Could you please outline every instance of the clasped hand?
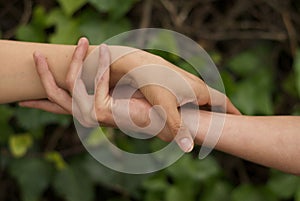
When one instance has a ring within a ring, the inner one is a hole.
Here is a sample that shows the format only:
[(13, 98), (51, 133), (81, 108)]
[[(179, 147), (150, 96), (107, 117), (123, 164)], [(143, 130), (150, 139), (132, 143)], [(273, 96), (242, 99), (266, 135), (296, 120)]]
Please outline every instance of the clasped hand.
[[(168, 89), (153, 85), (148, 85), (137, 90), (129, 100), (121, 97), (113, 98), (110, 92), (113, 86), (110, 86), (110, 80), (114, 75), (121, 72), (126, 73), (123, 69), (127, 69), (125, 65), (117, 68), (111, 69), (110, 53), (108, 46), (103, 44), (99, 46), (99, 67), (94, 82), (94, 94), (90, 95), (87, 91), (84, 83), (81, 78), (83, 62), (87, 54), (89, 44), (87, 38), (81, 38), (74, 52), (66, 79), (67, 90), (63, 89), (57, 85), (44, 56), (37, 52), (34, 53), (34, 59), (38, 73), (40, 77), (48, 98), (47, 100), (33, 100), (20, 102), (21, 107), (22, 106), (40, 109), (55, 113), (64, 114), (73, 114), (80, 123), (85, 126), (95, 126), (100, 125), (113, 127), (117, 126), (112, 111), (115, 110), (124, 127), (129, 130), (138, 131), (136, 127), (132, 127), (128, 120), (126, 111), (123, 106), (129, 102), (129, 111), (131, 119), (138, 127), (143, 128), (152, 123), (153, 127), (149, 129), (147, 133), (151, 135), (154, 128), (159, 127), (164, 118), (166, 123), (157, 135), (164, 141), (169, 141), (174, 138), (179, 146), (183, 151), (188, 152), (192, 150), (194, 145), (194, 137), (182, 121), (177, 107), (188, 102), (192, 102), (198, 105), (212, 105), (212, 101), (210, 97), (216, 97), (216, 100), (225, 100), (226, 113), (240, 114), (239, 112), (225, 95), (209, 87), (199, 78), (181, 69), (158, 57), (153, 57), (151, 63), (163, 65), (167, 66), (181, 75), (189, 84), (194, 92), (196, 99), (192, 100), (183, 93), (179, 91), (179, 100)], [(121, 89), (125, 92), (134, 86), (125, 86)], [(137, 77), (131, 76), (132, 81), (137, 81)], [(219, 105), (225, 107), (220, 101)], [(141, 50), (138, 54), (144, 54)], [(152, 58), (148, 52), (146, 55)], [(156, 105), (160, 106), (156, 109), (154, 109)], [(218, 102), (213, 103), (218, 105)]]

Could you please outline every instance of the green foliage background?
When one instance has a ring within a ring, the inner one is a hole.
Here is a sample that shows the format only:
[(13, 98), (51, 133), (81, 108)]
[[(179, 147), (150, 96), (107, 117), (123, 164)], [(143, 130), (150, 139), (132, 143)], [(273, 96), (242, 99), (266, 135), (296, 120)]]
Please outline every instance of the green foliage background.
[[(172, 201), (192, 201), (196, 200), (207, 201), (223, 201), (227, 200), (236, 201), (268, 201), (291, 200), (300, 201), (300, 178), (265, 168), (216, 151), (204, 160), (198, 160), (196, 157), (198, 150), (184, 156), (170, 167), (156, 173), (145, 175), (132, 175), (115, 172), (106, 168), (97, 162), (83, 150), (72, 125), (72, 119), (68, 116), (56, 115), (37, 110), (20, 108), (13, 104), (0, 106), (0, 146), (1, 150), (0, 167), (0, 200), (18, 200), (27, 201), (50, 200), (83, 201), (101, 200), (118, 201), (138, 200), (151, 201), (161, 200)], [(283, 113), (294, 115), (300, 115), (300, 50), (293, 56), (291, 68), (284, 76), (278, 77), (277, 61), (272, 59), (272, 51), (276, 46), (274, 42), (255, 40), (254, 44), (228, 58), (216, 48), (210, 51), (211, 56), (219, 66), (228, 95), (242, 112), (249, 115), (269, 115)], [(132, 10), (139, 0), (58, 0), (49, 10), (38, 3), (34, 4), (31, 20), (26, 24), (19, 26), (15, 32), (15, 40), (70, 44), (75, 44), (80, 36), (87, 36), (92, 44), (99, 44), (110, 37), (133, 28), (134, 23), (128, 16), (128, 12)], [(121, 135), (116, 140), (121, 146), (129, 150), (153, 149), (164, 143), (159, 140), (154, 140), (148, 143), (134, 142)], [(165, 55), (165, 57), (185, 69), (192, 71), (175, 57)], [(120, 132), (108, 128), (107, 132)]]

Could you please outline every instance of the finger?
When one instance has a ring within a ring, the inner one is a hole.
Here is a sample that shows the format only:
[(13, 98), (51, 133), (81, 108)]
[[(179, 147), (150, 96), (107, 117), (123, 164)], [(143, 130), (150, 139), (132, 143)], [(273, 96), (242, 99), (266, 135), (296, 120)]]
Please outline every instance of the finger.
[(106, 117), (110, 116), (111, 110), (111, 101), (112, 99), (109, 93), (109, 88), (110, 70), (109, 65), (110, 67), (110, 54), (107, 46), (103, 44), (99, 46), (99, 65), (97, 73), (95, 79), (95, 108), (97, 119), (100, 122), (105, 123), (105, 121), (111, 121), (111, 119), (106, 119)]
[(66, 110), (57, 104), (49, 101), (47, 100), (35, 100), (31, 101), (25, 101), (19, 102), (19, 106), (24, 107), (39, 109), (49, 112), (59, 114), (70, 114), (70, 112)]
[(72, 103), (70, 95), (64, 90), (58, 87), (54, 78), (49, 68), (46, 60), (44, 56), (37, 52), (35, 52), (34, 55), (34, 60), (36, 65), (37, 71), (39, 75), (47, 95), (47, 98), (52, 102), (57, 104), (65, 110), (71, 113), (72, 109)]
[[(164, 113), (160, 110), (157, 111), (163, 119), (166, 115), (166, 120), (167, 126), (170, 132), (175, 138), (176, 142), (179, 146), (184, 152), (190, 152), (193, 148), (194, 147), (193, 138), (189, 130), (184, 124), (181, 120), (181, 117), (178, 111), (177, 106), (177, 100), (175, 96), (169, 91), (159, 86), (149, 86), (143, 87), (140, 89), (145, 96), (148, 101), (153, 105), (159, 105), (164, 111)], [(152, 94), (160, 94), (160, 96), (154, 95)]]
[(69, 70), (67, 74), (66, 81), (67, 86), (72, 95), (73, 92), (73, 89), (75, 85), (76, 80), (80, 77), (83, 63), (85, 56), (86, 56), (89, 44), (88, 40), (84, 37), (79, 40), (76, 48), (72, 57), (72, 61), (71, 61)]
[(93, 96), (89, 95), (86, 90), (86, 88), (81, 78), (76, 81), (76, 85), (74, 86), (73, 95), (73, 114), (77, 119), (81, 118), (85, 120), (87, 122), (84, 124), (96, 124), (96, 118), (94, 114), (93, 108), (94, 104), (94, 100)]
[(110, 68), (109, 70), (110, 62), (110, 54), (107, 45), (103, 44), (102, 43), (99, 47), (99, 65), (97, 73), (95, 79), (95, 93), (100, 100), (102, 100), (108, 97), (109, 95), (109, 88)]
[(233, 104), (229, 99), (229, 98), (226, 97), (226, 106), (227, 104), (226, 109), (227, 111), (226, 112), (231, 114), (240, 115), (242, 114)]
[(208, 104), (211, 106), (221, 106), (224, 110), (224, 112), (232, 114), (240, 115), (241, 114), (239, 110), (235, 107), (226, 95), (212, 88), (208, 87), (209, 93), (209, 99)]

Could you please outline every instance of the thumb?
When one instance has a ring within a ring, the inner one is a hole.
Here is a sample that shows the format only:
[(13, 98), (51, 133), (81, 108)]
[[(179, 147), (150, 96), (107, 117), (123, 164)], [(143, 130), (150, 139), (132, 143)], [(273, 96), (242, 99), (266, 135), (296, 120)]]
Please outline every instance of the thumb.
[(170, 133), (175, 139), (176, 142), (179, 146), (184, 152), (189, 152), (193, 149), (194, 145), (192, 135), (189, 130), (184, 124), (182, 120), (179, 112), (177, 108), (177, 100), (175, 96), (171, 92), (166, 89), (162, 87), (150, 85), (140, 88), (140, 90), (149, 102), (150, 104), (155, 105), (159, 105), (161, 109), (156, 109), (159, 115), (163, 118), (166, 116), (166, 121), (167, 127)]
[[(170, 102), (167, 104), (161, 104), (159, 108), (161, 109), (157, 110), (161, 117), (162, 116), (167, 116), (167, 121), (166, 119), (167, 127), (174, 138), (176, 142), (182, 151), (187, 152), (193, 151), (192, 150), (194, 146), (194, 142), (193, 137), (191, 133), (187, 127), (183, 122), (181, 119), (180, 113), (179, 113), (176, 105), (170, 106)], [(160, 113), (165, 112), (162, 114)]]
[(184, 152), (188, 152), (192, 151), (193, 147), (194, 147), (194, 143), (192, 135), (189, 130), (183, 122), (182, 120), (181, 122), (181, 117), (177, 109), (177, 107), (169, 108), (171, 107), (164, 107), (164, 105), (161, 106), (165, 109), (167, 116), (167, 121), (166, 121), (168, 129), (169, 129), (171, 133), (175, 138), (175, 140), (178, 145)]

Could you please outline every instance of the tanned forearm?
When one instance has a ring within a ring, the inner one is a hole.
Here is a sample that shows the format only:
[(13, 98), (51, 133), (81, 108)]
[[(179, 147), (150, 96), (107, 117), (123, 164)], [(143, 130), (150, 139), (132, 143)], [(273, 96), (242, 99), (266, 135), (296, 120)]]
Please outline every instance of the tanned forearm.
[[(265, 166), (274, 168), (297, 175), (300, 175), (300, 148), (299, 144), (300, 140), (300, 116), (243, 116), (213, 113), (202, 111), (200, 113), (202, 117), (199, 129), (197, 132), (196, 140), (198, 144), (201, 144), (210, 124), (211, 115), (216, 115), (222, 118), (226, 115), (224, 127), (219, 140), (215, 148), (219, 150), (242, 158)], [(189, 125), (190, 129), (196, 126)]]

